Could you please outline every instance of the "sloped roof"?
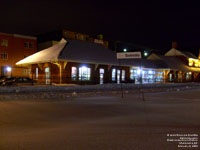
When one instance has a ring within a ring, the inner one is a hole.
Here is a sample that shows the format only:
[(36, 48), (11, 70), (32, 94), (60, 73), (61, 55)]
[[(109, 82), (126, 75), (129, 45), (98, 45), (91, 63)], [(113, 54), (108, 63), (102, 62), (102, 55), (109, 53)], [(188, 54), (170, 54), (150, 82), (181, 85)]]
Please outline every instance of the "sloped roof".
[(188, 58), (192, 58), (197, 59), (197, 57), (191, 53), (187, 51), (181, 51), (174, 48), (170, 49), (166, 54), (165, 52), (165, 56), (184, 56)]
[(141, 66), (145, 68), (158, 69), (163, 69), (167, 68), (166, 64), (161, 61), (156, 61), (158, 60), (154, 61), (146, 59), (121, 59), (120, 62), (120, 64), (126, 66), (126, 65), (129, 66)]
[(197, 59), (197, 57), (193, 54), (190, 52), (186, 51), (182, 51), (182, 52), (186, 57), (191, 58)]
[(106, 64), (118, 64), (118, 63), (115, 52), (103, 46), (103, 45), (90, 42), (83, 41), (77, 40), (67, 40), (68, 42), (61, 53), (60, 54), (58, 58), (60, 60), (65, 60), (79, 62), (93, 63)]
[(82, 62), (83, 63), (104, 64), (115, 65), (119, 65), (120, 61), (120, 65), (127, 66), (134, 66), (136, 67), (141, 66), (145, 68), (160, 69), (171, 69), (185, 71), (189, 72), (191, 71), (195, 72), (200, 72), (200, 68), (196, 68), (187, 66), (183, 61), (176, 57), (164, 56), (153, 54), (156, 56), (150, 57), (152, 59), (123, 59), (117, 60), (116, 53), (117, 52), (112, 51), (109, 49), (104, 47), (103, 45), (84, 41), (74, 40), (70, 40), (66, 41), (65, 39), (62, 39), (59, 43), (51, 47), (36, 53), (16, 63), (17, 65), (21, 65), (34, 64), (47, 62), (60, 61)]
[(16, 65), (24, 65), (31, 64), (40, 63), (47, 62), (56, 61), (58, 60), (58, 56), (59, 56), (62, 50), (65, 46), (67, 42), (66, 40), (62, 39), (59, 43), (51, 47), (41, 51), (29, 56), (22, 60), (16, 63)]
[(164, 68), (174, 70), (179, 70), (187, 72), (200, 72), (200, 68), (190, 67), (184, 63), (184, 62), (177, 57), (173, 56), (163, 56), (155, 54), (153, 54), (155, 55), (151, 57), (150, 55), (148, 58), (149, 60), (156, 61), (159, 63), (165, 64), (164, 66), (163, 64), (163, 69), (166, 69)]

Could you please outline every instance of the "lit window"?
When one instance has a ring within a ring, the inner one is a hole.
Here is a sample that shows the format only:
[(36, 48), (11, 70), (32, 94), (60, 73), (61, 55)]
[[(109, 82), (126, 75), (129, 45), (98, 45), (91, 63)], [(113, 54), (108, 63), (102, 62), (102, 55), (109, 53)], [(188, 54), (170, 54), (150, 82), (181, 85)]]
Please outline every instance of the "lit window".
[(79, 80), (90, 80), (91, 74), (91, 69), (87, 67), (80, 67), (79, 70)]
[(35, 78), (37, 81), (38, 77), (38, 68), (36, 68), (35, 73)]
[(46, 84), (50, 84), (51, 82), (50, 68), (48, 67), (46, 68), (45, 69), (45, 82)]
[(1, 54), (0, 55), (1, 59), (7, 60), (8, 58), (8, 54), (7, 53), (3, 53)]
[(100, 69), (100, 74), (104, 74), (104, 69)]
[(122, 70), (122, 81), (125, 81), (125, 70)]
[(77, 76), (77, 68), (76, 67), (72, 67), (71, 74), (71, 76), (72, 80), (76, 80)]
[(112, 69), (112, 81), (115, 81), (116, 79), (116, 69)]
[(130, 79), (133, 80), (137, 77), (137, 70), (135, 70), (131, 69), (130, 72)]
[(1, 42), (1, 46), (6, 46), (7, 48), (8, 44), (8, 40), (4, 40), (4, 38)]

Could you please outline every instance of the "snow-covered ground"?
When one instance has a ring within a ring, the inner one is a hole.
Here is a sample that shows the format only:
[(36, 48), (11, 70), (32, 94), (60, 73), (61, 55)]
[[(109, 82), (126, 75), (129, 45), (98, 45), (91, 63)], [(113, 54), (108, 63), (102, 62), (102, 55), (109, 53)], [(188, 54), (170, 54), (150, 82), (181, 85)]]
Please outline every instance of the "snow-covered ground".
[[(4, 100), (0, 100), (0, 150), (177, 150), (177, 142), (167, 142), (167, 134), (200, 134), (200, 88), (194, 88), (196, 89), (178, 90), (179, 91), (144, 93), (145, 101), (142, 102), (141, 93), (137, 92), (130, 93), (126, 93), (125, 98), (121, 99), (119, 94), (91, 96), (91, 94), (82, 96), (70, 96), (66, 98), (61, 98), (56, 96), (46, 100), (33, 98), (27, 94), (18, 93), (18, 95), (27, 95), (21, 100), (13, 100), (13, 94), (4, 94), (3, 96), (11, 97), (10, 101)], [(198, 148), (189, 148), (192, 150), (198, 150)]]
[(174, 91), (178, 92), (182, 90), (186, 90), (200, 88), (200, 83), (169, 83), (167, 84), (145, 84), (141, 85), (137, 84), (115, 84), (93, 85), (63, 85), (31, 86), (13, 86), (3, 87), (5, 86), (0, 87), (0, 100), (18, 100), (16, 99), (23, 100), (23, 99), (27, 100), (27, 98), (32, 99), (67, 99), (71, 97), (95, 96), (118, 95), (119, 95), (123, 92), (124, 95), (131, 93), (133, 94), (136, 93), (141, 93), (141, 91), (146, 93), (157, 92), (167, 92)]

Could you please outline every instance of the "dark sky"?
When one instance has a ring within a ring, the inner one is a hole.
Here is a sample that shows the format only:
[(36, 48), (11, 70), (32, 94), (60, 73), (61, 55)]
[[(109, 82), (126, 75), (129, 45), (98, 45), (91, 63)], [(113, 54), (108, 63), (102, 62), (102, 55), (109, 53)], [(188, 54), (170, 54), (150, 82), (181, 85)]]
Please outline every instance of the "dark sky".
[(0, 32), (17, 33), (31, 35), (35, 35), (54, 30), (63, 28), (74, 31), (86, 33), (94, 35), (101, 33), (103, 34), (105, 38), (113, 40), (119, 40), (132, 42), (155, 48), (166, 50), (171, 47), (171, 41), (174, 40), (178, 42), (179, 46), (193, 52), (198, 53), (198, 49), (200, 48), (200, 2), (184, 1), (185, 0), (179, 1), (176, 0), (172, 1), (168, 0), (154, 1), (142, 1), (140, 0), (136, 1), (132, 0), (132, 1), (121, 0), (120, 2), (109, 0), (105, 1), (85, 0), (77, 1), (41, 0), (40, 1), (34, 0), (7, 0), (1, 1), (0, 8)]

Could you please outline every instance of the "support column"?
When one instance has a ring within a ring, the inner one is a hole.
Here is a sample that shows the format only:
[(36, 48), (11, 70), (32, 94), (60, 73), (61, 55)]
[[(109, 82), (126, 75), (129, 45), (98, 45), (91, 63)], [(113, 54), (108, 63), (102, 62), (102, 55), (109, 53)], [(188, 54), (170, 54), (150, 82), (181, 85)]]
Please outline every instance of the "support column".
[(59, 76), (60, 80), (60, 84), (62, 84), (62, 67), (63, 69), (62, 64), (61, 62), (54, 62), (53, 64), (57, 65), (59, 69), (59, 74), (60, 78)]

